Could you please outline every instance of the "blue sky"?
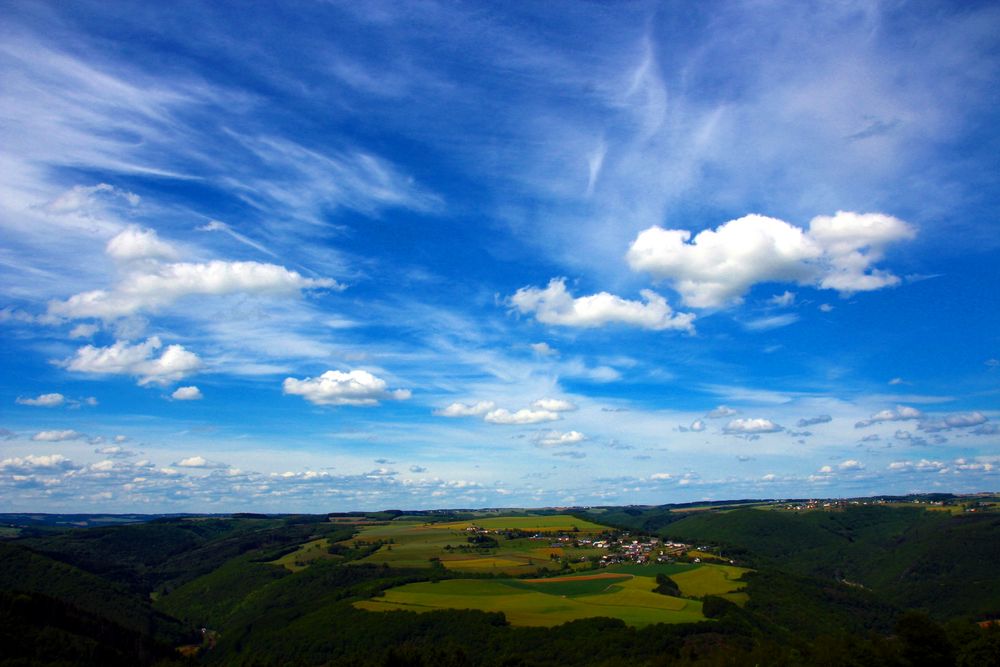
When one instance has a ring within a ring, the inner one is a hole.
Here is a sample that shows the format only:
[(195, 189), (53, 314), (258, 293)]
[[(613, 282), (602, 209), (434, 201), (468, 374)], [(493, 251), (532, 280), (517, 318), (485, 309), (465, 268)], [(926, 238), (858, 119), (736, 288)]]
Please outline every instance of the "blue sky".
[(997, 490), (1000, 476), (1000, 259), (997, 108), (1000, 9), (994, 3), (635, 3), (298, 2), (267, 6), (226, 3), (12, 2), (0, 22), (0, 511), (325, 511), (354, 509), (655, 503), (746, 497), (795, 497)]

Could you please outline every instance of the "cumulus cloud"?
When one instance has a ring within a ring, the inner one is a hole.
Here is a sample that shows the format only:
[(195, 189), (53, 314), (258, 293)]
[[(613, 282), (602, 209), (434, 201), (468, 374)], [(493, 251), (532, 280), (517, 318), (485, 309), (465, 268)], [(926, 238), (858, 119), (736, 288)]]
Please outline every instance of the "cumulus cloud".
[(519, 425), (541, 423), (560, 419), (559, 413), (546, 410), (534, 410), (526, 408), (512, 412), (506, 409), (501, 408), (489, 411), (485, 416), (484, 420), (490, 423), (505, 425)]
[(106, 253), (118, 261), (129, 261), (141, 259), (176, 259), (178, 254), (175, 248), (168, 243), (160, 240), (155, 230), (130, 226), (111, 239), (106, 246)]
[(978, 457), (978, 460), (974, 461), (970, 461), (964, 458), (955, 459), (954, 466), (957, 470), (969, 471), (991, 472), (996, 468), (992, 462), (983, 460), (984, 457)]
[(30, 398), (17, 397), (16, 403), (22, 405), (41, 407), (57, 407), (63, 405), (67, 399), (60, 393), (49, 393), (40, 395), (34, 398)]
[(547, 448), (567, 445), (576, 444), (586, 440), (586, 436), (582, 432), (575, 431), (561, 432), (553, 431), (540, 434), (536, 441), (538, 446)]
[(839, 470), (844, 471), (857, 471), (862, 470), (866, 467), (862, 463), (856, 460), (850, 459), (842, 462), (837, 466)]
[(183, 459), (173, 464), (175, 467), (205, 469), (217, 469), (226, 468), (229, 466), (224, 463), (210, 461), (201, 456), (195, 456)]
[(216, 260), (205, 263), (181, 263), (159, 264), (146, 270), (133, 272), (112, 290), (94, 290), (77, 294), (64, 301), (51, 301), (48, 309), (50, 314), (70, 318), (96, 318), (108, 320), (130, 315), (145, 310), (154, 311), (169, 305), (186, 296), (199, 295), (224, 295), (238, 293), (273, 295), (290, 295), (309, 289), (327, 288), (338, 289), (343, 287), (333, 280), (305, 278), (298, 273), (277, 265), (250, 261), (230, 262)]
[(924, 421), (918, 425), (918, 429), (928, 432), (934, 432), (945, 431), (957, 428), (962, 428), (978, 426), (987, 422), (988, 418), (980, 412), (974, 411), (975, 412), (948, 415), (940, 419)]
[(783, 427), (768, 419), (760, 418), (745, 418), (732, 420), (724, 427), (723, 431), (728, 434), (752, 435), (778, 432), (784, 430)]
[(544, 398), (534, 401), (531, 405), (531, 407), (541, 410), (554, 412), (575, 411), (578, 407), (569, 401), (561, 399)]
[(721, 405), (706, 413), (705, 417), (709, 419), (713, 419), (729, 417), (738, 414), (739, 411), (725, 405)]
[(433, 411), (435, 415), (446, 417), (463, 417), (484, 415), (497, 407), (493, 401), (481, 401), (474, 404), (464, 404), (459, 402), (455, 402), (442, 409)]
[(328, 370), (318, 377), (301, 380), (290, 377), (285, 379), (283, 383), (284, 394), (299, 395), (315, 405), (334, 405), (371, 406), (378, 405), (380, 400), (405, 400), (411, 398), (411, 392), (405, 389), (389, 390), (384, 380), (364, 370), (354, 370), (347, 372)]
[(49, 455), (28, 455), (24, 457), (16, 457), (4, 459), (0, 462), (0, 470), (11, 472), (29, 473), (39, 470), (47, 470), (51, 471), (71, 469), (75, 467), (69, 459), (62, 455), (58, 454), (51, 454)]
[(662, 473), (655, 473), (650, 476), (650, 480), (659, 481), (664, 481), (673, 479), (673, 475), (669, 473), (665, 473), (661, 472)]
[(693, 333), (694, 314), (674, 312), (663, 297), (650, 290), (642, 290), (643, 302), (627, 300), (606, 292), (575, 298), (567, 291), (564, 278), (556, 278), (551, 280), (546, 288), (525, 287), (518, 290), (510, 299), (510, 303), (522, 314), (533, 314), (539, 322), (555, 325), (590, 328), (618, 323), (653, 330), (681, 330)]
[(916, 462), (910, 461), (895, 461), (890, 463), (887, 467), (888, 470), (895, 472), (930, 472), (939, 473), (947, 470), (947, 465), (941, 461), (922, 459)]
[(690, 424), (689, 430), (695, 432), (701, 432), (705, 430), (706, 426), (703, 420), (697, 419)]
[(809, 426), (831, 422), (833, 418), (829, 415), (821, 415), (813, 417), (798, 419), (797, 426), (800, 428), (804, 428)]
[(140, 386), (152, 384), (164, 385), (177, 381), (198, 370), (202, 364), (200, 358), (180, 345), (170, 345), (157, 357), (154, 353), (163, 346), (159, 337), (154, 336), (141, 343), (130, 345), (125, 341), (118, 341), (110, 347), (97, 347), (89, 345), (78, 349), (74, 357), (64, 361), (62, 365), (71, 371), (94, 374), (127, 375), (138, 377)]
[(408, 470), (412, 473), (423, 473), (427, 472), (427, 468), (422, 466), (416, 465), (411, 465)]
[(203, 399), (203, 395), (197, 386), (186, 386), (182, 387), (178, 387), (171, 395), (171, 399), (184, 401), (199, 400)]
[(877, 423), (913, 420), (923, 418), (923, 413), (916, 408), (900, 405), (893, 409), (888, 409), (877, 412), (867, 419), (861, 420), (855, 423), (855, 428), (864, 428)]
[(35, 433), (30, 440), (45, 442), (59, 442), (79, 439), (84, 437), (84, 435), (74, 430), (46, 430)]
[(752, 285), (769, 282), (788, 282), (836, 290), (844, 294), (874, 290), (898, 284), (900, 278), (872, 266), (884, 256), (884, 248), (893, 242), (913, 238), (916, 232), (905, 222), (881, 213), (839, 212), (833, 216), (816, 216), (806, 230), (775, 218), (754, 214), (730, 221), (713, 230), (705, 230), (692, 237), (691, 231), (654, 226), (641, 232), (630, 246), (626, 258), (633, 270), (646, 272), (668, 281), (687, 305), (699, 308), (713, 308), (739, 302)]

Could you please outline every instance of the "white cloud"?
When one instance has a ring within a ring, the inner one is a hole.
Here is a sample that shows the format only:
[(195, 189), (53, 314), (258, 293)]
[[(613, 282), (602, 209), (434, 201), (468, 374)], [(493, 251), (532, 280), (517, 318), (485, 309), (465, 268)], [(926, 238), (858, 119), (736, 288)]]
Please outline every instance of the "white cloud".
[(100, 330), (99, 326), (92, 324), (78, 324), (71, 329), (68, 336), (72, 339), (85, 338), (91, 338), (96, 332)]
[(706, 413), (705, 417), (709, 419), (723, 418), (736, 415), (739, 411), (725, 405), (721, 405)]
[(15, 402), (22, 405), (41, 407), (57, 407), (65, 403), (65, 397), (60, 393), (49, 393), (40, 395), (35, 398), (26, 398), (18, 397)]
[(970, 461), (964, 458), (955, 459), (955, 468), (959, 470), (973, 471), (992, 472), (995, 467), (993, 463), (989, 461), (989, 458), (993, 458), (995, 461), (995, 457), (981, 457), (977, 457), (977, 461)]
[(673, 475), (669, 473), (655, 473), (650, 476), (650, 480), (660, 481), (664, 481), (668, 480), (673, 479)]
[(382, 400), (405, 400), (411, 398), (411, 391), (403, 389), (389, 391), (384, 380), (364, 370), (354, 370), (347, 372), (328, 370), (318, 377), (301, 380), (290, 377), (285, 379), (283, 383), (284, 394), (299, 395), (316, 405), (334, 405), (375, 406)]
[(95, 449), (95, 453), (101, 454), (113, 458), (125, 458), (135, 456), (135, 452), (129, 451), (118, 445), (114, 445), (112, 446), (108, 446)]
[(905, 383), (906, 382), (902, 379), (903, 378), (897, 377), (892, 379), (887, 383), (890, 385), (896, 386), (897, 385), (901, 385)]
[(870, 426), (877, 423), (900, 421), (919, 419), (923, 417), (923, 413), (918, 409), (902, 405), (898, 405), (895, 409), (888, 409), (880, 411), (874, 414), (869, 418), (856, 422), (855, 428), (862, 428)]
[(799, 321), (799, 315), (792, 313), (791, 313), (760, 318), (743, 322), (743, 327), (750, 331), (766, 331), (791, 325)]
[(687, 305), (700, 308), (712, 308), (738, 302), (754, 284), (770, 282), (789, 282), (831, 289), (847, 294), (878, 289), (900, 283), (899, 277), (871, 266), (883, 257), (883, 247), (895, 241), (912, 238), (915, 232), (904, 221), (879, 213), (863, 214), (839, 212), (833, 216), (816, 216), (810, 223), (808, 231), (779, 219), (753, 214), (727, 222), (716, 229), (703, 230), (692, 238), (691, 231), (654, 226), (640, 233), (628, 249), (627, 260), (634, 271), (645, 271), (669, 281)]
[(862, 463), (856, 460), (850, 459), (842, 462), (837, 466), (839, 470), (846, 471), (857, 471), (862, 470), (866, 467)]
[(559, 352), (554, 348), (545, 342), (539, 342), (530, 344), (531, 349), (539, 356), (543, 357), (558, 356)]
[(587, 439), (583, 433), (573, 430), (574, 431), (562, 432), (553, 431), (541, 434), (536, 441), (540, 447), (554, 447), (579, 443)]
[(496, 408), (494, 401), (481, 401), (474, 404), (468, 405), (459, 402), (455, 402), (442, 409), (434, 411), (435, 415), (447, 417), (455, 417), (478, 416), (483, 415)]
[(941, 419), (935, 420), (924, 421), (919, 424), (918, 428), (926, 432), (936, 432), (948, 430), (955, 428), (963, 428), (982, 425), (987, 422), (988, 418), (980, 412), (974, 411), (975, 412), (948, 415)]
[(423, 473), (427, 472), (427, 468), (417, 465), (412, 465), (409, 467), (409, 471), (416, 474)]
[(569, 401), (561, 399), (544, 398), (534, 401), (531, 405), (531, 407), (541, 410), (553, 412), (575, 411), (578, 407)]
[(510, 299), (511, 304), (522, 314), (534, 314), (538, 321), (547, 324), (575, 327), (598, 327), (615, 323), (655, 330), (673, 329), (694, 332), (693, 322), (695, 315), (687, 313), (674, 313), (663, 297), (650, 290), (641, 291), (644, 302), (626, 300), (606, 292), (575, 298), (566, 289), (564, 279), (556, 278), (551, 280), (546, 288), (525, 287), (518, 290)]
[(18, 457), (8, 458), (0, 461), (0, 470), (24, 472), (28, 472), (40, 469), (53, 470), (63, 470), (75, 467), (69, 459), (60, 454), (52, 454), (50, 455), (30, 455), (23, 457)]
[(761, 477), (761, 481), (768, 482), (776, 481), (777, 477), (776, 475), (772, 473), (767, 473), (769, 474), (766, 474)]
[(834, 306), (825, 303), (818, 306), (818, 308), (821, 312), (828, 313), (833, 311), (834, 310)]
[(118, 341), (110, 347), (97, 347), (90, 345), (78, 349), (74, 357), (65, 361), (61, 364), (71, 371), (96, 374), (121, 375), (131, 375), (139, 378), (139, 385), (157, 384), (162, 385), (177, 381), (199, 369), (202, 364), (200, 358), (195, 354), (176, 344), (168, 346), (157, 358), (154, 353), (162, 347), (162, 343), (158, 336), (154, 336), (139, 344), (130, 345), (125, 341)]
[(703, 420), (697, 419), (690, 424), (689, 430), (695, 432), (701, 432), (705, 430), (706, 426)]
[(796, 294), (793, 292), (787, 290), (780, 295), (776, 294), (767, 300), (767, 304), (779, 307), (787, 307), (791, 305), (795, 302)]
[(891, 462), (888, 466), (888, 470), (895, 472), (940, 472), (947, 469), (947, 465), (941, 461), (922, 459), (916, 462), (908, 461), (897, 461)]
[(323, 288), (339, 289), (343, 287), (334, 280), (305, 278), (298, 273), (277, 265), (250, 261), (230, 262), (216, 260), (205, 263), (175, 263), (159, 265), (148, 271), (138, 271), (131, 274), (111, 291), (97, 290), (76, 294), (65, 301), (51, 301), (48, 309), (50, 314), (72, 318), (99, 318), (107, 320), (131, 315), (144, 310), (157, 310), (189, 295), (224, 295), (238, 293), (273, 295), (287, 295), (299, 293), (303, 290)]
[(187, 401), (194, 400), (201, 400), (203, 395), (197, 386), (186, 386), (182, 387), (179, 387), (171, 394), (171, 398), (175, 400)]
[(768, 419), (760, 418), (745, 418), (732, 420), (724, 427), (723, 432), (730, 434), (746, 434), (751, 435), (755, 434), (779, 432), (783, 430), (783, 427)]
[(223, 463), (210, 461), (201, 456), (193, 456), (179, 461), (173, 465), (178, 467), (187, 468), (210, 469), (219, 469), (226, 468), (229, 466)]
[(560, 415), (555, 412), (544, 410), (519, 409), (515, 413), (503, 408), (490, 411), (485, 415), (484, 420), (490, 423), (508, 425), (515, 425), (532, 424), (560, 420)]
[(31, 440), (35, 441), (50, 442), (59, 442), (79, 439), (85, 436), (74, 430), (47, 430), (38, 432), (32, 436)]
[(135, 226), (130, 226), (111, 239), (106, 246), (106, 253), (115, 259), (121, 261), (129, 261), (143, 259), (174, 259), (178, 258), (178, 252), (172, 245), (159, 239), (155, 230), (142, 228)]

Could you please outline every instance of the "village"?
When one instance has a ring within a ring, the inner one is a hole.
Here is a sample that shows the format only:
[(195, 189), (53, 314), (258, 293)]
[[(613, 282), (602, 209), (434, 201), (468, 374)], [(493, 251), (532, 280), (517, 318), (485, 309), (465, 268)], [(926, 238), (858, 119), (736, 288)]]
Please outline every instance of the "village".
[[(581, 561), (591, 560), (599, 567), (628, 563), (640, 564), (673, 562), (697, 548), (689, 544), (666, 540), (646, 535), (633, 535), (628, 532), (611, 532), (592, 537), (581, 537), (572, 533), (528, 533), (520, 531), (502, 530), (490, 530), (471, 524), (465, 530), (471, 539), (501, 536), (507, 539), (525, 538), (544, 543), (551, 548), (597, 549), (607, 552), (597, 557), (580, 556)], [(693, 556), (692, 562), (701, 562), (700, 556)], [(704, 551), (709, 547), (698, 547), (698, 551)]]

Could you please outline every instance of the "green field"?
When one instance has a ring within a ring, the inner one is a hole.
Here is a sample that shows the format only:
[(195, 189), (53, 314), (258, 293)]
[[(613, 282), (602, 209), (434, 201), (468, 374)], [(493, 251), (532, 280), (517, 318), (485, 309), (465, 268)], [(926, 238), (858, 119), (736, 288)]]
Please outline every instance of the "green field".
[(743, 605), (748, 599), (747, 594), (738, 592), (747, 585), (743, 581), (738, 581), (749, 569), (732, 566), (708, 564), (690, 570), (670, 575), (677, 584), (683, 595), (691, 597), (700, 597), (708, 595), (715, 595), (723, 597), (737, 604)]
[[(592, 535), (606, 531), (607, 527), (566, 515), (491, 517), (464, 521), (437, 523), (398, 521), (380, 525), (366, 526), (354, 537), (341, 543), (345, 545), (383, 543), (377, 551), (359, 562), (386, 563), (395, 567), (430, 567), (433, 559), (438, 559), (445, 568), (459, 571), (510, 574), (530, 574), (544, 567), (558, 567), (557, 561), (564, 558), (577, 562), (583, 557), (601, 555), (602, 551), (589, 548), (553, 547), (549, 543), (559, 534)], [(475, 549), (467, 541), (470, 525), (489, 531), (519, 530), (529, 533), (540, 533), (552, 536), (541, 540), (525, 538), (509, 539), (495, 532), (489, 536), (498, 541), (498, 547), (490, 549)]]
[(595, 617), (615, 617), (632, 626), (641, 627), (656, 623), (676, 623), (704, 621), (700, 602), (653, 593), (654, 582), (651, 578), (603, 573), (538, 580), (473, 580), (459, 579), (411, 584), (386, 591), (383, 597), (355, 603), (356, 607), (372, 611), (407, 610), (421, 612), (443, 609), (472, 609), (490, 612), (503, 612), (511, 625), (550, 627), (574, 620)]

